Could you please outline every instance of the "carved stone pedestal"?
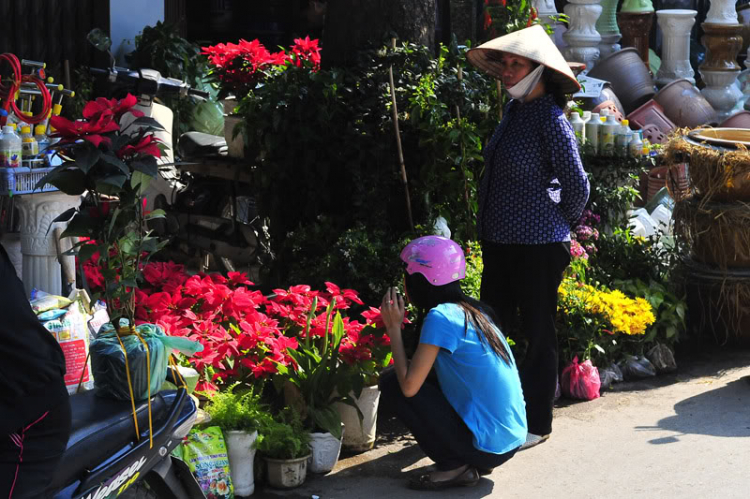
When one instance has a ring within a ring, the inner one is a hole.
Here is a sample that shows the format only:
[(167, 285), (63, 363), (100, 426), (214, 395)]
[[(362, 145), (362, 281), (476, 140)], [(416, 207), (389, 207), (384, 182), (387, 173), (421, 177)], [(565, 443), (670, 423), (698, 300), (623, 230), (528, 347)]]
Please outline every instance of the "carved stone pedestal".
[(706, 86), (701, 92), (718, 113), (720, 122), (727, 118), (735, 105), (742, 95), (735, 82), (741, 71), (740, 66), (736, 62), (739, 51), (742, 45), (742, 26), (738, 24), (725, 24), (703, 23), (704, 36), (700, 39), (706, 50), (706, 58), (699, 70)]
[(572, 0), (564, 9), (565, 13), (570, 17), (570, 23), (567, 31), (563, 34), (563, 38), (569, 47), (563, 48), (563, 54), (568, 62), (584, 62), (589, 69), (594, 67), (595, 63), (600, 57), (599, 45), (602, 37), (596, 29), (595, 25), (602, 11), (600, 0)]
[(600, 52), (600, 58), (604, 58), (613, 53), (621, 49), (619, 42), (621, 34), (617, 23), (616, 12), (618, 0), (602, 0), (601, 4), (603, 11), (596, 24), (596, 28), (601, 36), (601, 42), (599, 46)]
[(656, 82), (659, 87), (663, 87), (672, 81), (685, 78), (695, 85), (694, 72), (690, 64), (690, 31), (695, 22), (697, 11), (693, 10), (660, 10), (656, 12), (658, 24), (661, 29), (663, 42), (662, 46), (661, 65), (656, 76)]
[[(55, 228), (67, 225), (58, 223), (53, 226), (52, 221), (58, 216), (67, 210), (78, 206), (80, 202), (80, 196), (70, 196), (60, 192), (48, 192), (19, 196), (17, 203), (19, 209), (21, 226), (21, 242), (23, 283), (28, 296), (33, 288), (55, 294), (61, 293), (62, 288), (61, 267), (57, 259), (57, 252), (56, 241), (54, 234)], [(63, 240), (63, 248), (70, 248), (70, 241)]]
[(621, 12), (617, 16), (619, 25), (622, 33), (622, 47), (634, 47), (638, 51), (641, 58), (649, 68), (649, 34), (652, 26), (654, 14), (653, 12)]

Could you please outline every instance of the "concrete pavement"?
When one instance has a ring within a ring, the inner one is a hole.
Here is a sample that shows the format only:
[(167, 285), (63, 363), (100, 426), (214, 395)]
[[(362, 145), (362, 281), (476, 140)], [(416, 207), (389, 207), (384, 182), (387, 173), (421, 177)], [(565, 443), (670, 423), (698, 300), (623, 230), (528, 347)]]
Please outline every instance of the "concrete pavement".
[(699, 352), (678, 360), (678, 372), (640, 381), (622, 383), (592, 402), (562, 402), (555, 410), (554, 431), (548, 442), (520, 453), (474, 487), (436, 492), (420, 492), (407, 489), (404, 484), (410, 475), (423, 473), (430, 463), (407, 433), (393, 421), (378, 422), (382, 428), (376, 448), (366, 453), (342, 458), (332, 472), (325, 476), (310, 475), (302, 487), (287, 492), (259, 487), (253, 497), (264, 498), (310, 499), (314, 494), (323, 499), (417, 498), (422, 497), (534, 499), (539, 498), (679, 498), (750, 499), (750, 351), (721, 351)]

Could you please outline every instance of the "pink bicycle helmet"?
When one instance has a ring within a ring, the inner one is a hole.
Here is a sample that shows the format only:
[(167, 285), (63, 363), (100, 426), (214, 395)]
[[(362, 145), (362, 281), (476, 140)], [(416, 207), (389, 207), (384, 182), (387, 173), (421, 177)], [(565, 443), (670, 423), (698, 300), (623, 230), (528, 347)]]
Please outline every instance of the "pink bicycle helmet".
[(447, 238), (439, 236), (424, 236), (411, 241), (402, 251), (400, 255), (401, 260), (407, 264), (406, 271), (410, 275), (416, 272), (422, 274), (431, 285), (440, 286), (465, 278), (466, 263), (463, 250), (457, 243)]

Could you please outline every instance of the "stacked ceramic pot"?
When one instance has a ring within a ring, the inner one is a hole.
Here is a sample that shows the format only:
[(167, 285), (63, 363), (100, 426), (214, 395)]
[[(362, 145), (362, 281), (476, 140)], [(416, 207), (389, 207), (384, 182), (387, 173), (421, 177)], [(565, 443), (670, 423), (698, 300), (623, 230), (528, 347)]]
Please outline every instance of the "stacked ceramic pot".
[(643, 62), (649, 67), (649, 36), (653, 22), (654, 12), (654, 8), (650, 0), (624, 0), (620, 11), (617, 16), (618, 23), (622, 34), (622, 47), (634, 47), (638, 52)]
[(750, 144), (750, 130), (740, 133), (733, 129), (715, 128), (711, 129), (697, 129), (684, 136), (672, 138), (665, 151), (667, 160), (676, 164), (687, 160), (691, 195), (677, 200), (674, 212), (675, 232), (686, 248), (682, 268), (686, 287), (688, 307), (688, 327), (694, 333), (707, 334), (719, 343), (750, 344), (750, 235), (750, 153), (736, 143)]
[(737, 62), (737, 57), (742, 46), (742, 33), (744, 28), (738, 21), (738, 17), (734, 0), (713, 0), (705, 21), (702, 26), (704, 33), (701, 41), (706, 50), (706, 57), (704, 62), (698, 67), (706, 86), (701, 91), (705, 97), (717, 111), (720, 122), (729, 117), (736, 103), (742, 96), (742, 91), (734, 84), (742, 69)]
[(661, 64), (656, 76), (657, 86), (662, 87), (673, 81), (680, 79), (686, 79), (695, 85), (694, 72), (689, 61), (690, 51), (690, 31), (695, 22), (696, 10), (672, 9), (665, 9), (656, 12), (658, 24), (662, 34)]
[(618, 0), (601, 0), (602, 13), (596, 23), (596, 28), (601, 36), (601, 42), (599, 46), (600, 52), (600, 57), (603, 58), (621, 49), (619, 42), (622, 36), (617, 23), (617, 8)]

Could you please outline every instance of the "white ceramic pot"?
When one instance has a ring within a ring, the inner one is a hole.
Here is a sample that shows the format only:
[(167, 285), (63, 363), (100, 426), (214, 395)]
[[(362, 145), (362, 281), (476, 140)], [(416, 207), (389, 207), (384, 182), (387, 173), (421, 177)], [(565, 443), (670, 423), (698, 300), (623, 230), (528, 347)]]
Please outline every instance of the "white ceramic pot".
[(250, 433), (243, 431), (226, 431), (224, 434), (227, 446), (230, 472), (236, 495), (241, 496), (249, 496), (253, 494), (254, 490), (254, 459), (256, 451), (255, 444), (258, 435), (257, 431)]
[(228, 155), (233, 158), (244, 158), (244, 134), (240, 132), (235, 136), (235, 127), (242, 122), (241, 118), (235, 115), (227, 114), (224, 121), (224, 134), (228, 149)]
[(600, 57), (599, 45), (601, 41), (601, 35), (596, 29), (595, 25), (602, 12), (602, 8), (599, 4), (600, 0), (573, 0), (564, 7), (564, 11), (570, 18), (568, 30), (562, 35), (568, 46), (564, 49), (563, 54), (568, 62), (584, 62), (588, 69), (593, 68), (595, 63)]
[[(311, 438), (310, 446), (312, 451), (311, 460), (309, 468), (312, 473), (327, 473), (331, 471), (336, 464), (338, 460), (343, 440), (334, 438), (330, 432), (320, 433), (314, 432), (310, 434)], [(342, 424), (342, 435), (344, 429)]]
[(360, 397), (355, 400), (356, 405), (358, 406), (363, 415), (363, 420), (360, 422), (356, 409), (346, 404), (336, 402), (335, 406), (347, 430), (343, 437), (343, 446), (348, 449), (361, 452), (371, 449), (374, 444), (376, 436), (377, 416), (380, 395), (379, 386), (376, 385), (363, 388)]
[(267, 466), (267, 474), (268, 484), (272, 487), (282, 489), (288, 489), (300, 486), (305, 480), (307, 472), (310, 455), (299, 458), (286, 460), (265, 458)]

